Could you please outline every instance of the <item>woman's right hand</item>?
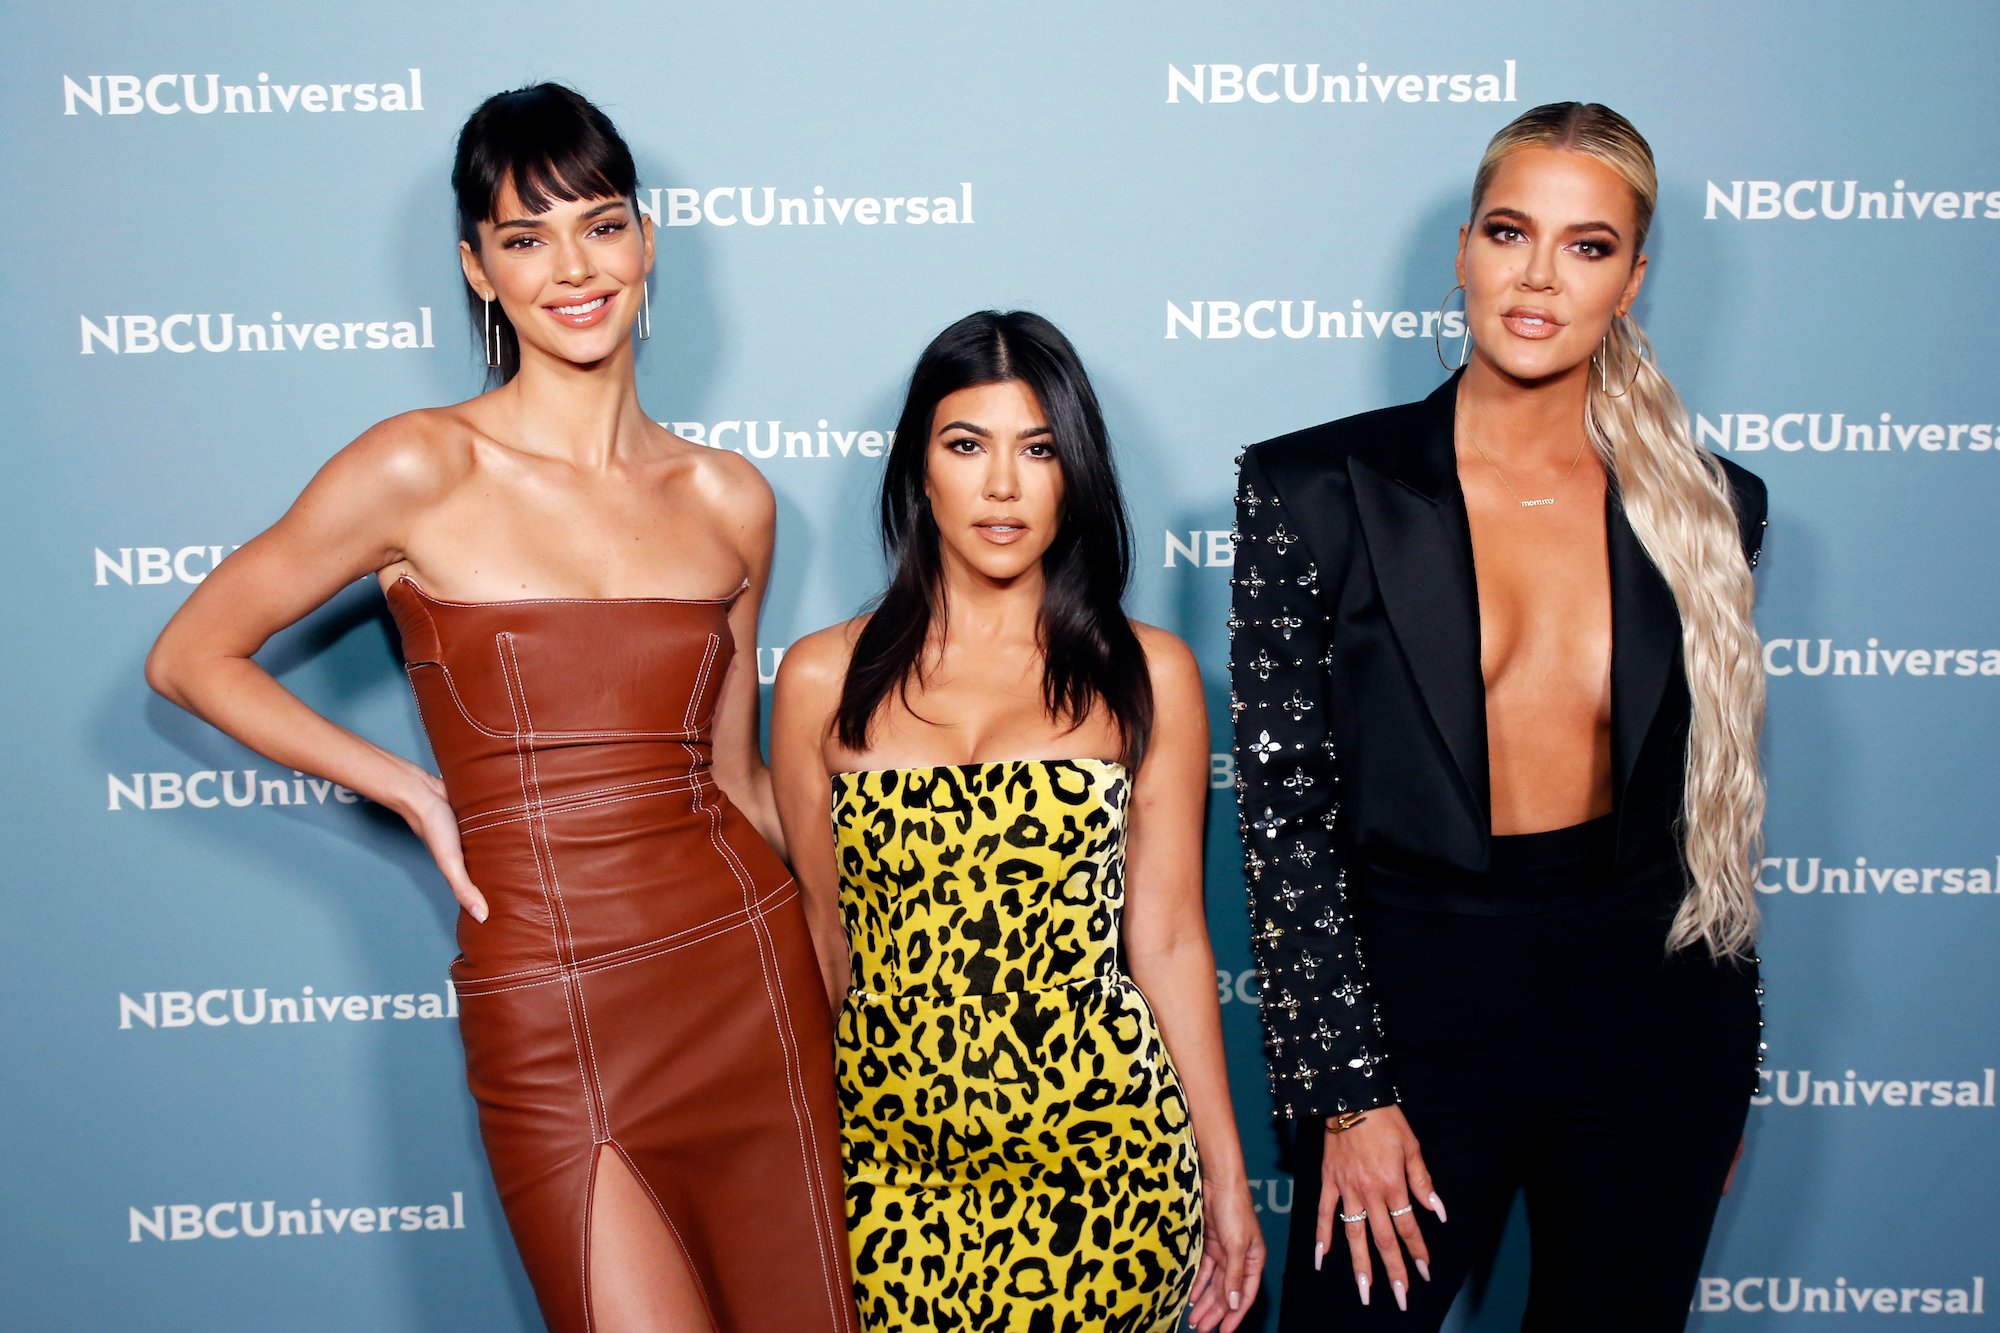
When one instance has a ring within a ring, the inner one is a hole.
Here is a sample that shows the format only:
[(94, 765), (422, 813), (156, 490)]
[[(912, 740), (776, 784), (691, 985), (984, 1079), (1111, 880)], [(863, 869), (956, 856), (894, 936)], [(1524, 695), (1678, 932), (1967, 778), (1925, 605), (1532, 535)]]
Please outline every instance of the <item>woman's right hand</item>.
[(1406, 1248), (1420, 1276), (1429, 1281), (1428, 1250), (1414, 1214), (1416, 1204), (1433, 1212), (1440, 1223), (1446, 1221), (1445, 1207), (1436, 1192), (1415, 1137), (1400, 1109), (1393, 1105), (1369, 1109), (1363, 1119), (1345, 1131), (1335, 1131), (1330, 1120), (1325, 1131), (1314, 1262), (1317, 1269), (1330, 1249), (1337, 1220), (1345, 1239), (1362, 1305), (1369, 1304), (1373, 1275), (1370, 1242), (1379, 1253), (1398, 1308), (1407, 1308), (1408, 1277), (1402, 1251)]
[(486, 921), (489, 910), (484, 896), (471, 881), (464, 862), (457, 818), (446, 797), (442, 780), (435, 775), (420, 771), (413, 792), (399, 804), (399, 811), (430, 852), (461, 908), (477, 922)]

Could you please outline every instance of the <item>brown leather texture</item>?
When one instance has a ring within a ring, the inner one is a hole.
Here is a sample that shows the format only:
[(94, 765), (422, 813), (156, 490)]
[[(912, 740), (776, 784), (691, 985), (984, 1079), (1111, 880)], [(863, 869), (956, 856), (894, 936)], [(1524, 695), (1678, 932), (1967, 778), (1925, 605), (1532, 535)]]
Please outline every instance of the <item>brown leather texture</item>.
[(699, 1284), (718, 1333), (851, 1332), (854, 1320), (844, 1227), (830, 1019), (796, 887), (785, 866), (709, 775), (711, 718), (733, 647), (726, 600), (550, 600), (468, 603), (435, 599), (406, 577), (388, 590), (418, 704), (460, 827), (468, 872), (491, 907), (485, 924), (461, 913), (453, 969), (468, 1075), (493, 1176), (549, 1328), (586, 1333), (590, 1194), (598, 1152), (617, 1150), (649, 1192)]

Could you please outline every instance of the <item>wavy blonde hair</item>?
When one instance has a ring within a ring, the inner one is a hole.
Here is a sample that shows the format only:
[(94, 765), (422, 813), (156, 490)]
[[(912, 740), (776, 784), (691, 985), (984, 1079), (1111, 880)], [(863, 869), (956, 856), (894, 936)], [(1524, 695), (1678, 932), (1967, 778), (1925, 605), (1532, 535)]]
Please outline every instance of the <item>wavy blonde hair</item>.
[[(1653, 359), (1650, 342), (1633, 316), (1615, 315), (1590, 377), (1586, 406), (1587, 434), (1611, 477), (1633, 531), (1672, 592), (1681, 619), (1683, 661), (1691, 702), (1680, 832), (1689, 884), (1668, 936), (1669, 950), (1701, 942), (1714, 957), (1740, 958), (1753, 953), (1759, 921), (1752, 868), (1761, 854), (1765, 793), (1757, 747), (1766, 702), (1761, 645), (1752, 617), (1753, 587), (1729, 484), (1718, 461), (1694, 443), (1686, 407)], [(1566, 102), (1534, 107), (1498, 132), (1487, 146), (1472, 188), (1474, 218), (1502, 159), (1521, 148), (1536, 147), (1582, 152), (1616, 172), (1632, 190), (1637, 220), (1632, 256), (1641, 254), (1657, 202), (1658, 182), (1651, 147), (1628, 120), (1603, 105)], [(1630, 385), (1614, 393), (1606, 385)]]

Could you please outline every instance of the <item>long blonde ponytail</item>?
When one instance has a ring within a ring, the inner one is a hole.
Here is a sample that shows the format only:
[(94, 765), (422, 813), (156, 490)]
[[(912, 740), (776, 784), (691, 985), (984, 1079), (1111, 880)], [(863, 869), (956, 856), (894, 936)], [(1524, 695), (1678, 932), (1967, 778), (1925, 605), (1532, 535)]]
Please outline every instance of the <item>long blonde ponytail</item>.
[[(1753, 588), (1730, 488), (1719, 463), (1695, 444), (1686, 407), (1653, 359), (1649, 341), (1634, 318), (1615, 317), (1592, 371), (1586, 403), (1586, 429), (1613, 482), (1632, 530), (1671, 591), (1681, 619), (1683, 661), (1691, 705), (1682, 805), (1682, 845), (1690, 883), (1668, 937), (1670, 949), (1701, 943), (1716, 957), (1741, 957), (1753, 952), (1759, 921), (1753, 869), (1761, 853), (1765, 792), (1757, 751), (1766, 700), (1761, 645), (1752, 617)], [(1532, 109), (1499, 132), (1489, 145), (1475, 180), (1474, 212), (1501, 159), (1519, 148), (1535, 146), (1583, 152), (1616, 171), (1634, 189), (1638, 225), (1633, 254), (1641, 252), (1657, 200), (1657, 177), (1650, 147), (1628, 120), (1599, 104), (1558, 103)]]

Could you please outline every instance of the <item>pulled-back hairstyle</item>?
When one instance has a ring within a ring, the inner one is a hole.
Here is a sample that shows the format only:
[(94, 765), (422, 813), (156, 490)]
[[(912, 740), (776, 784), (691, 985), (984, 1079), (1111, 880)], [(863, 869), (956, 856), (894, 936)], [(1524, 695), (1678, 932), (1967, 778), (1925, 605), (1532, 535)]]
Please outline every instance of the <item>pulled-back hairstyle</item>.
[(1131, 566), (1131, 535), (1109, 452), (1109, 438), (1096, 395), (1073, 346), (1052, 323), (1034, 313), (982, 311), (963, 318), (940, 333), (923, 352), (913, 372), (886, 465), (880, 495), (881, 538), (893, 573), (853, 648), (836, 717), (837, 736), (849, 749), (865, 750), (872, 722), (892, 693), (907, 707), (909, 683), (923, 680), (924, 656), (934, 622), (947, 615), (940, 538), (926, 493), (927, 464), (936, 408), (950, 394), (974, 386), (1017, 381), (1032, 390), (1042, 407), (1065, 483), (1059, 530), (1042, 560), (1045, 588), (1039, 628), (1044, 657), (1042, 700), (1049, 716), (1074, 728), (1099, 704), (1108, 709), (1120, 732), (1123, 763), (1135, 773), (1143, 757), (1153, 718), (1153, 698), (1144, 651), (1121, 606)]
[[(1690, 883), (1668, 937), (1670, 949), (1700, 942), (1715, 956), (1741, 957), (1753, 950), (1758, 924), (1752, 867), (1761, 853), (1765, 794), (1757, 750), (1765, 702), (1761, 646), (1752, 618), (1753, 588), (1729, 485), (1718, 462), (1694, 442), (1686, 408), (1650, 354), (1652, 345), (1630, 314), (1614, 318), (1589, 380), (1585, 428), (1611, 477), (1630, 526), (1673, 594), (1682, 622), (1683, 662), (1691, 700), (1680, 831)], [(1474, 218), (1503, 158), (1520, 148), (1539, 147), (1583, 153), (1615, 171), (1633, 191), (1637, 228), (1632, 255), (1641, 253), (1657, 203), (1658, 183), (1651, 147), (1628, 120), (1603, 105), (1562, 102), (1529, 109), (1492, 138), (1475, 176), (1472, 205)]]
[[(637, 211), (635, 165), (628, 146), (606, 115), (574, 90), (554, 82), (493, 94), (472, 113), (459, 134), (451, 180), (456, 202), (460, 238), (478, 252), (480, 223), (493, 221), (501, 192), (510, 181), (523, 207), (533, 216), (548, 211), (558, 202), (625, 197)], [(499, 364), (488, 377), (503, 384), (518, 374), (520, 359), (518, 335), (496, 301), (490, 314), (497, 327)], [(484, 332), (485, 303), (468, 287), (467, 298), (475, 323)]]

